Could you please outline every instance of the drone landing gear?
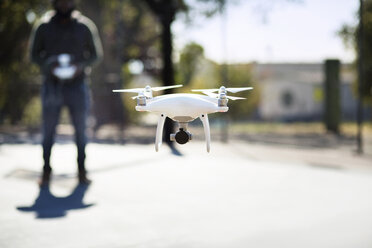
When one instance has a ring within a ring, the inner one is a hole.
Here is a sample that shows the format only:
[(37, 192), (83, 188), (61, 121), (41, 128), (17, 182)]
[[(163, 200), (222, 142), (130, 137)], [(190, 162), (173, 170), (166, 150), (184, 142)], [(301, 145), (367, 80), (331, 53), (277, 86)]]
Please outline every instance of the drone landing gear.
[[(179, 131), (174, 134), (171, 134), (170, 139), (171, 141), (175, 141), (180, 144), (185, 144), (191, 140), (192, 139), (192, 135), (187, 130), (187, 126), (188, 122), (179, 122)], [(158, 151), (162, 143), (162, 137), (164, 125), (165, 120), (167, 116), (165, 114), (161, 114), (158, 121), (156, 134), (155, 145), (155, 150)], [(209, 122), (207, 114), (203, 114), (199, 116), (203, 124), (206, 142), (206, 146), (207, 152), (210, 152), (210, 145), (211, 141), (210, 134), (210, 129)]]
[(199, 115), (201, 116), (199, 117), (203, 124), (204, 130), (205, 135), (206, 145), (207, 152), (210, 152), (210, 145), (211, 141), (210, 134), (210, 129), (209, 122), (207, 114), (201, 114), (203, 115)]
[(166, 117), (166, 115), (162, 114), (161, 114), (158, 121), (156, 135), (155, 144), (155, 148), (156, 152), (158, 152), (160, 147), (162, 143), (162, 136), (164, 124)]

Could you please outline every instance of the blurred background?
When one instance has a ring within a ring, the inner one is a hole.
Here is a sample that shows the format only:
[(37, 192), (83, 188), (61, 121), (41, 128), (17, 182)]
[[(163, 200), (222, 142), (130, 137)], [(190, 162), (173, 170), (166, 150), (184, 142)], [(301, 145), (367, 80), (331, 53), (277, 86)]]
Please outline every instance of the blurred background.
[[(104, 60), (92, 69), (89, 82), (92, 102), (88, 124), (87, 168), (94, 183), (88, 189), (76, 186), (76, 156), (73, 128), (66, 109), (62, 111), (52, 158), (54, 176), (49, 190), (40, 190), (36, 184), (42, 169), (40, 91), (42, 79), (38, 67), (30, 62), (28, 48), (32, 28), (51, 6), (50, 0), (0, 0), (0, 204), (0, 247), (202, 247), (371, 247), (372, 209), (372, 39), (372, 0), (77, 0), (77, 9), (92, 20), (97, 26), (104, 50)], [(188, 92), (192, 89), (226, 87), (255, 87), (252, 91), (235, 94), (248, 99), (229, 102), (230, 112), (210, 114), (212, 146), (210, 155), (205, 152), (203, 127), (199, 119), (189, 124), (194, 139), (185, 146), (176, 145), (177, 157), (165, 144), (157, 154), (154, 147), (157, 118), (154, 114), (136, 112), (132, 95), (112, 93), (112, 89), (184, 84), (173, 93)]]
[[(293, 142), (303, 141), (310, 143), (317, 135), (324, 138), (324, 134), (336, 134), (338, 139), (355, 141), (356, 150), (370, 152), (371, 126), (371, 76), (369, 72), (372, 61), (372, 53), (368, 50), (371, 43), (369, 11), (371, 7), (368, 0), (365, 4), (364, 55), (364, 82), (358, 92), (358, 49), (359, 1), (322, 1), (314, 0), (230, 1), (222, 0), (200, 1), (155, 1), (162, 11), (156, 12), (147, 1), (116, 0), (112, 1), (89, 1), (79, 0), (78, 9), (96, 23), (103, 43), (104, 61), (92, 71), (91, 84), (93, 106), (89, 120), (90, 138), (115, 142), (152, 142), (155, 120), (151, 114), (137, 113), (134, 109), (135, 103), (129, 96), (113, 94), (111, 89), (155, 85), (184, 84), (177, 92), (187, 92), (191, 89), (198, 88), (253, 86), (255, 91), (239, 95), (249, 98), (245, 101), (230, 101), (231, 108), (226, 117), (218, 114), (210, 116), (214, 139), (226, 142), (231, 138), (268, 142), (268, 136), (281, 143), (281, 136), (293, 138)], [(0, 110), (0, 143), (40, 141), (39, 133), (41, 108), (39, 93), (41, 77), (37, 66), (30, 63), (28, 56), (28, 43), (31, 29), (35, 23), (50, 7), (50, 2), (45, 0), (31, 1), (1, 1)], [(62, 115), (58, 134), (68, 138), (72, 132), (66, 110)], [(169, 66), (166, 61), (169, 56), (173, 60)], [(195, 122), (196, 130), (200, 130), (200, 123)], [(168, 21), (160, 21), (169, 15)]]

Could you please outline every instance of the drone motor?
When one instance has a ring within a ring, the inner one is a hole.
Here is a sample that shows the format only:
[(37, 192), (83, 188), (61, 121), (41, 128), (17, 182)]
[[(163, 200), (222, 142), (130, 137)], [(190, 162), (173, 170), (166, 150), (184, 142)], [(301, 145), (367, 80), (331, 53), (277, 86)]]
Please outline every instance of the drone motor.
[(137, 105), (140, 106), (146, 106), (146, 96), (142, 93), (138, 93), (140, 94), (136, 97), (137, 101)]
[(226, 93), (220, 93), (218, 99), (218, 106), (221, 107), (226, 107), (228, 102), (228, 99)]

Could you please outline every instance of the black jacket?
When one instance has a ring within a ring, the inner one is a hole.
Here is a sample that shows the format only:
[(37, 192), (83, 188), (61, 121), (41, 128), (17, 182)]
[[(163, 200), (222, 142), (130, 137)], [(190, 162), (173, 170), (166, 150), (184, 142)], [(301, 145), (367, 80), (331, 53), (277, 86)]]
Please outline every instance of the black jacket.
[[(35, 27), (31, 36), (31, 60), (39, 65), (44, 75), (46, 80), (50, 79), (50, 66), (57, 61), (55, 60), (59, 54), (68, 54), (72, 55), (74, 63), (80, 66), (84, 69), (88, 66), (90, 66), (102, 57), (102, 49), (101, 44), (96, 27), (92, 21), (77, 11), (73, 11), (71, 21), (62, 24), (52, 10), (51, 12), (47, 13)], [(75, 80), (83, 79), (85, 73)]]

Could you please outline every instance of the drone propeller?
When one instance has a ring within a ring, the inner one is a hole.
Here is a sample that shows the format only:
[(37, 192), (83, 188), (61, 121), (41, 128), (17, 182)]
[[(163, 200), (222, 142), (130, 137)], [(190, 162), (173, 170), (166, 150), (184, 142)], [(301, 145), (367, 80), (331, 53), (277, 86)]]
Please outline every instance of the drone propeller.
[(166, 86), (156, 87), (150, 88), (154, 91), (158, 91), (174, 88), (178, 88), (184, 86), (182, 85), (175, 85), (171, 86)]
[(132, 89), (123, 89), (113, 90), (113, 92), (123, 92), (136, 93), (140, 93), (144, 91), (144, 88), (134, 88)]
[[(246, 99), (246, 98), (239, 97), (227, 96), (226, 93), (227, 91), (232, 93), (236, 93), (241, 91), (252, 90), (253, 88), (254, 87), (249, 87), (231, 88), (226, 88), (223, 86), (222, 86), (218, 89), (199, 89), (193, 90), (191, 91), (197, 92), (201, 92), (213, 98), (226, 98), (231, 100), (235, 100)], [(218, 94), (213, 92), (215, 92), (218, 91)]]
[[(221, 96), (218, 94), (210, 92), (203, 91), (201, 92), (211, 97), (215, 98), (219, 98)], [(226, 95), (226, 98), (232, 100), (240, 100), (247, 99), (242, 97), (237, 97), (229, 96)]]
[(214, 89), (195, 89), (191, 91), (198, 92), (204, 92), (202, 93), (210, 92), (214, 92), (222, 90), (225, 90), (232, 93), (235, 93), (248, 90), (252, 90), (254, 88), (252, 87), (242, 87), (226, 88), (222, 86), (221, 88), (217, 89), (218, 88)]
[[(127, 89), (123, 89), (113, 90), (113, 92), (120, 92), (137, 93), (142, 93), (146, 91), (159, 91), (167, 89), (182, 87), (184, 85), (174, 85), (172, 86), (153, 87), (147, 86), (144, 88), (139, 88)], [(136, 98), (135, 96), (134, 100)]]

